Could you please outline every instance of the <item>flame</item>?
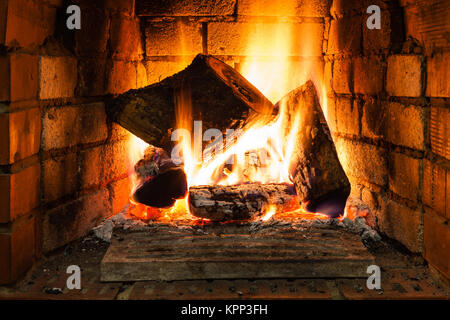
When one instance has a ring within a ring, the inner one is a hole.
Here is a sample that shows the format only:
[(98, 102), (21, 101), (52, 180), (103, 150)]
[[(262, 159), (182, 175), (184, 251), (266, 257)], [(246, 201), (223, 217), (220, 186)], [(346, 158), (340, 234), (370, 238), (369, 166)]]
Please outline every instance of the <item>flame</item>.
[[(227, 143), (221, 143), (212, 156), (199, 148), (194, 121), (199, 119), (192, 119), (192, 108), (189, 87), (185, 87), (175, 94), (177, 130), (174, 140), (179, 141), (172, 153), (179, 157), (187, 176), (188, 186), (203, 185), (231, 185), (250, 182), (271, 183), (291, 183), (289, 168), (302, 118), (296, 108), (287, 108), (286, 103), (280, 102), (278, 116), (269, 123), (265, 117), (255, 118), (238, 131), (224, 137)], [(293, 28), (293, 24), (287, 22), (286, 17), (296, 15), (296, 4), (294, 0), (275, 0), (274, 11), (278, 8), (284, 17), (267, 24), (250, 23), (241, 25), (248, 28), (244, 34), (248, 35), (245, 58), (241, 58), (238, 71), (275, 104), (286, 94), (311, 79), (318, 90), (320, 102), (326, 119), (328, 120), (327, 91), (322, 79), (323, 65), (312, 59), (314, 55), (307, 45), (300, 49), (295, 47), (294, 37), (299, 36)], [(327, 216), (307, 212), (299, 205), (297, 200), (297, 204), (288, 209), (269, 204), (261, 219), (265, 222), (276, 214), (299, 215), (320, 219)], [(173, 208), (159, 210), (159, 219), (168, 220), (178, 217), (185, 218), (189, 216), (188, 198), (177, 201)], [(138, 138), (134, 137), (130, 149), (130, 158), (134, 165), (143, 156), (143, 152), (148, 145)], [(185, 60), (185, 39), (181, 36), (180, 50)], [(155, 216), (154, 212), (149, 212), (144, 210), (145, 214), (141, 212), (140, 216), (147, 218)], [(315, 42), (312, 34), (302, 35), (305, 41)], [(137, 186), (135, 177), (132, 181), (133, 188)], [(179, 24), (179, 28), (183, 34), (183, 25)], [(301, 57), (293, 57), (294, 53)], [(200, 131), (200, 139), (204, 137)]]
[(271, 217), (275, 215), (276, 211), (276, 206), (274, 205), (269, 205), (269, 206), (266, 212), (261, 218), (262, 221), (268, 221)]
[(131, 186), (130, 194), (133, 194), (138, 186), (139, 182), (137, 177), (134, 171), (134, 166), (138, 161), (144, 157), (144, 153), (149, 144), (134, 135), (131, 134), (131, 137), (128, 142), (129, 143), (128, 152), (129, 166), (128, 164), (129, 170), (128, 175), (130, 180)]

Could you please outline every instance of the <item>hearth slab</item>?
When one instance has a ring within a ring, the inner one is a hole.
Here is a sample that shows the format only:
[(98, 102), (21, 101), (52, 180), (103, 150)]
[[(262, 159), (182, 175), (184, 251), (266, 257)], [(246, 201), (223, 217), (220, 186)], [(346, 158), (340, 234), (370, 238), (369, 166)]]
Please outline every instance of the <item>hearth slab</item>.
[(368, 276), (366, 272), (368, 266), (374, 264), (374, 258), (362, 244), (359, 236), (326, 223), (309, 221), (290, 223), (276, 222), (193, 226), (186, 224), (171, 225), (167, 224), (152, 224), (138, 229), (128, 230), (116, 229), (110, 246), (101, 263), (101, 282), (160, 280), (240, 279), (277, 278), (360, 278)]

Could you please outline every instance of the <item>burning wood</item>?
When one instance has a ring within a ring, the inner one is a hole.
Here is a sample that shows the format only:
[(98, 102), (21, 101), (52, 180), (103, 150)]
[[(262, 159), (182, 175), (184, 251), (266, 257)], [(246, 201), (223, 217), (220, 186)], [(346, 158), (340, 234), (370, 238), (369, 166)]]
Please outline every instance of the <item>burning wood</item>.
[(276, 104), (276, 108), (283, 110), (280, 105), (285, 104), (286, 120), (293, 123), (292, 115), (297, 115), (299, 132), (296, 138), (293, 152), (290, 162), (289, 172), (292, 178), (300, 202), (306, 204), (306, 210), (324, 213), (334, 216), (343, 213), (346, 201), (350, 193), (350, 183), (339, 161), (333, 141), (319, 102), (314, 84), (310, 81), (289, 93)]
[[(133, 195), (134, 201), (156, 208), (165, 208), (173, 206), (176, 200), (184, 198), (187, 192), (187, 172), (190, 178), (189, 185), (208, 185), (212, 186), (191, 187), (189, 200), (190, 210), (193, 215), (215, 221), (236, 220), (245, 220), (265, 213), (270, 205), (282, 205), (293, 200), (301, 202), (306, 210), (336, 216), (343, 213), (346, 200), (350, 192), (350, 184), (340, 163), (314, 87), (311, 81), (286, 95), (274, 106), (251, 84), (231, 67), (211, 56), (198, 55), (185, 70), (156, 84), (137, 90), (132, 90), (112, 100), (107, 107), (108, 114), (118, 123), (148, 143), (163, 146), (166, 150), (172, 145), (169, 134), (176, 126), (190, 130), (193, 120), (201, 120), (206, 127), (224, 130), (239, 127), (226, 140), (226, 151), (222, 151), (223, 138), (216, 139), (204, 150), (202, 166), (194, 164), (193, 154), (200, 149), (194, 140), (194, 150), (187, 144), (180, 143), (185, 167), (177, 166), (163, 149), (152, 147), (135, 168), (139, 184)], [(294, 182), (297, 197), (286, 184), (260, 184), (254, 182)], [(217, 184), (233, 186), (224, 187)]]
[(167, 154), (163, 149), (151, 146), (144, 152), (144, 158), (139, 161), (135, 166), (135, 171), (140, 184), (135, 191), (132, 197), (134, 201), (156, 208), (165, 208), (172, 207), (177, 199), (183, 199), (187, 193), (187, 182), (186, 175), (183, 168), (174, 164)]
[(255, 87), (234, 69), (214, 57), (199, 54), (186, 69), (160, 82), (141, 89), (131, 90), (121, 95), (107, 103), (107, 113), (116, 122), (149, 144), (164, 147), (167, 151), (171, 145), (170, 133), (176, 126), (177, 105), (182, 104), (190, 111), (190, 120), (202, 120), (205, 127), (223, 130), (236, 127), (242, 122), (248, 120), (253, 113), (271, 113), (273, 109), (272, 103)]
[(291, 186), (287, 184), (265, 184), (254, 183), (230, 186), (198, 186), (190, 187), (189, 192), (189, 205), (191, 213), (195, 216), (215, 221), (248, 220), (264, 214), (268, 211), (271, 206), (275, 206), (275, 209), (287, 208), (295, 198), (295, 192)]

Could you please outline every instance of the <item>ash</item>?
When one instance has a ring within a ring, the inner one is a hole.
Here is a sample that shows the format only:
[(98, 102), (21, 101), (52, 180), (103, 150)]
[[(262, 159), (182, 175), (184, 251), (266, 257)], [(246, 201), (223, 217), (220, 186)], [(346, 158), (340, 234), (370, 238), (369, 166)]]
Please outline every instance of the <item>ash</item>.
[[(243, 222), (234, 222), (236, 226), (240, 225), (248, 228), (250, 234), (263, 233), (271, 233), (274, 229), (290, 227), (288, 229), (303, 231), (313, 227), (319, 227), (327, 228), (332, 227), (341, 229), (344, 231), (359, 235), (364, 246), (372, 251), (377, 249), (380, 246), (382, 238), (377, 231), (368, 226), (365, 219), (359, 215), (353, 220), (346, 218), (341, 220), (336, 218), (311, 220), (298, 218), (290, 219), (278, 219), (276, 216), (267, 221), (260, 220)], [(146, 230), (150, 232), (159, 232), (164, 231), (169, 234), (174, 232), (187, 231), (197, 234), (209, 234), (207, 226), (221, 226), (220, 222), (205, 222), (205, 224), (196, 224), (191, 220), (178, 220), (167, 223), (141, 220), (130, 214), (128, 204), (120, 213), (112, 217), (106, 219), (99, 225), (92, 230), (96, 237), (106, 242), (110, 243), (115, 229), (119, 229), (132, 232)]]

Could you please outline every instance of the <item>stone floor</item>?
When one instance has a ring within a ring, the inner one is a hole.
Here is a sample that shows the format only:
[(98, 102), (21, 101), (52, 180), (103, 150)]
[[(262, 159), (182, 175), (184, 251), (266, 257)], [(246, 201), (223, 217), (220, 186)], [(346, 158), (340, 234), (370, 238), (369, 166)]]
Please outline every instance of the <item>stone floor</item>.
[[(86, 237), (67, 246), (62, 250), (42, 259), (23, 279), (13, 286), (0, 287), (0, 299), (68, 300), (73, 299), (104, 300), (181, 299), (186, 300), (231, 299), (351, 299), (449, 299), (449, 292), (433, 280), (425, 263), (421, 257), (411, 255), (389, 242), (383, 241), (373, 253), (376, 263), (381, 269), (381, 290), (368, 290), (366, 284), (366, 279), (291, 279), (219, 280), (161, 281), (126, 282), (106, 283), (100, 282), (100, 263), (109, 245), (91, 234)], [(69, 265), (78, 265), (81, 269), (82, 290), (69, 290), (66, 286), (67, 277), (66, 270)]]

